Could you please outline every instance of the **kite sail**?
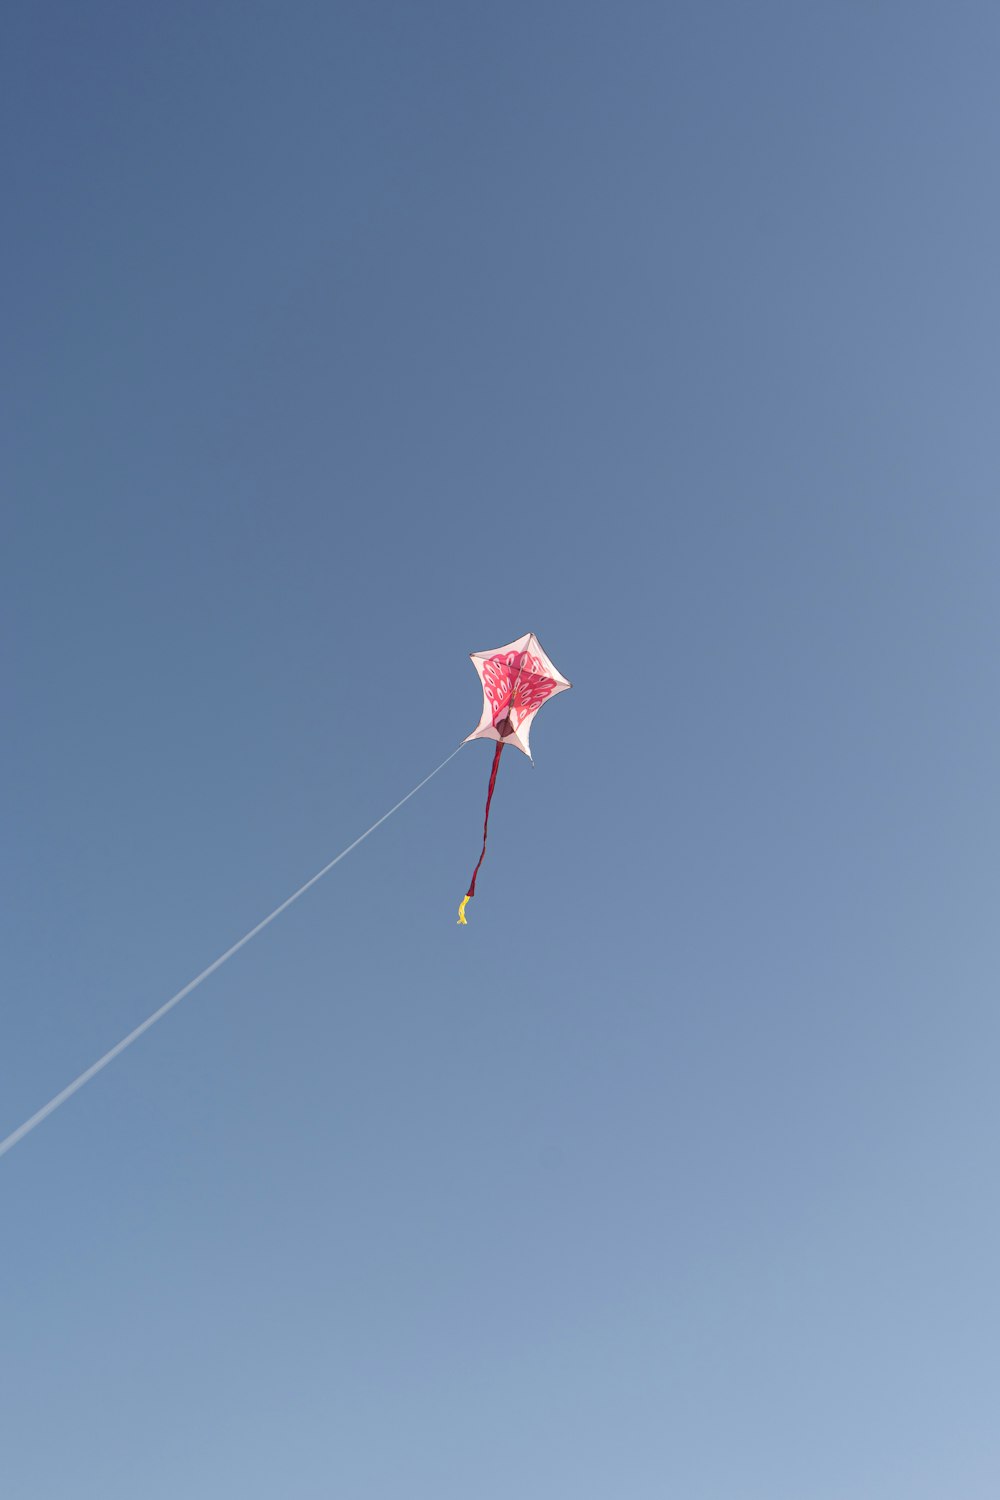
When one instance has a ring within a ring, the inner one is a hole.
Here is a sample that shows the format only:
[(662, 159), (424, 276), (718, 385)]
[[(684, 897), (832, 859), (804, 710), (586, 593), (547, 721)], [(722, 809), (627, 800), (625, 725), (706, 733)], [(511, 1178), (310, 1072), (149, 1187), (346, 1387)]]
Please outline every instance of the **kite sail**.
[(535, 635), (530, 633), (505, 646), (470, 655), (483, 686), (484, 702), (480, 724), (462, 743), (475, 739), (496, 740), (497, 744), (493, 759), (485, 810), (482, 850), (466, 894), (459, 907), (458, 923), (466, 926), (465, 907), (475, 894), (476, 880), (485, 856), (489, 816), (502, 750), (506, 744), (514, 745), (531, 759), (529, 737), (535, 715), (546, 700), (571, 687), (571, 683), (560, 674), (543, 650)]

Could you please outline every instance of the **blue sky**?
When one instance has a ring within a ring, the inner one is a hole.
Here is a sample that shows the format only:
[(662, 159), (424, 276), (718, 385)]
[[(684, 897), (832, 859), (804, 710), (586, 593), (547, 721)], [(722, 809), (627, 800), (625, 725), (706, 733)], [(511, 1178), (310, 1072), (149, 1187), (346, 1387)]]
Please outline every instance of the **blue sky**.
[(319, 886), (1, 1163), (0, 1488), (19, 1500), (321, 1497), (631, 1500), (993, 1500), (1000, 1486), (996, 1197), (998, 604), (1000, 17), (989, 3), (430, 5), (15, 3), (6, 7), (0, 63), (5, 308), (0, 353), (0, 627), (4, 643), (4, 851), (0, 908), (0, 1135), (13, 1128), (387, 809), (477, 723), (481, 697), (467, 655), (532, 630), (575, 688), (542, 711), (532, 738), (537, 768), (505, 756), (469, 928), (453, 920), (478, 852), (489, 748), (474, 744)]

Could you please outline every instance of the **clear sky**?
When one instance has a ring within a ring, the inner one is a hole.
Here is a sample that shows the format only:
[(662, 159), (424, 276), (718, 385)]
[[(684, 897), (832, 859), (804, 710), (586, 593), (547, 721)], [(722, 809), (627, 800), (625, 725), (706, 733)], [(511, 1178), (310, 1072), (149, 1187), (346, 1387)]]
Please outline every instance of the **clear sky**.
[(454, 923), (478, 850), (490, 748), (475, 743), (310, 894), (0, 1163), (0, 1491), (13, 1500), (425, 1500), (994, 1500), (1000, 1489), (998, 1130), (1000, 381), (1000, 16), (995, 3), (735, 3), (43, 3), (7, 0), (0, 42), (3, 324), (0, 340), (0, 624), (3, 646), (0, 1136), (39, 1106), (387, 809), (476, 725), (481, 698), (468, 655), (532, 630), (575, 689), (542, 710), (532, 737), (536, 763), (505, 756), (470, 927)]

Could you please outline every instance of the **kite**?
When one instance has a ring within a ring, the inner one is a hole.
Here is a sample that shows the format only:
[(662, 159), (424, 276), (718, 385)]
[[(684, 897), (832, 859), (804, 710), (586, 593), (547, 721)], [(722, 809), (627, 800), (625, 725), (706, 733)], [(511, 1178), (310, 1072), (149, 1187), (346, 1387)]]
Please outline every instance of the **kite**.
[(466, 894), (459, 907), (458, 923), (466, 926), (465, 907), (475, 894), (476, 880), (485, 856), (489, 816), (502, 750), (506, 744), (514, 745), (531, 759), (529, 738), (532, 721), (544, 701), (571, 687), (571, 683), (560, 674), (543, 650), (535, 635), (530, 633), (509, 644), (490, 651), (471, 653), (471, 659), (481, 680), (484, 696), (482, 716), (479, 724), (463, 743), (476, 739), (497, 740), (488, 788), (484, 821), (482, 850)]
[(470, 654), (485, 692), (483, 711), (478, 727), (439, 764), (378, 819), (250, 929), (13, 1131), (0, 1140), (1, 1158), (193, 992), (304, 895), (433, 779), (473, 739), (496, 740), (485, 810), (482, 849), (467, 892), (459, 908), (458, 923), (466, 926), (465, 907), (475, 894), (476, 880), (485, 856), (489, 815), (503, 745), (511, 743), (530, 758), (529, 736), (532, 723), (542, 703), (571, 686), (545, 654), (533, 633), (495, 650)]

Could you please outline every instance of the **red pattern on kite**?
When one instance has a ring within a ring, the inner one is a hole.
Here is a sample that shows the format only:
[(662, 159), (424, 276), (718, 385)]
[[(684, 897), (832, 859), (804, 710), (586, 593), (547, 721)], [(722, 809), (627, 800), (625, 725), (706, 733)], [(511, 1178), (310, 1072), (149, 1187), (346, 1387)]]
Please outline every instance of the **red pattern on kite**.
[(515, 728), (530, 714), (536, 711), (552, 692), (556, 685), (555, 680), (545, 675), (542, 662), (526, 651), (500, 654), (490, 657), (483, 665), (483, 682), (486, 695), (491, 704), (494, 728), (509, 714)]

